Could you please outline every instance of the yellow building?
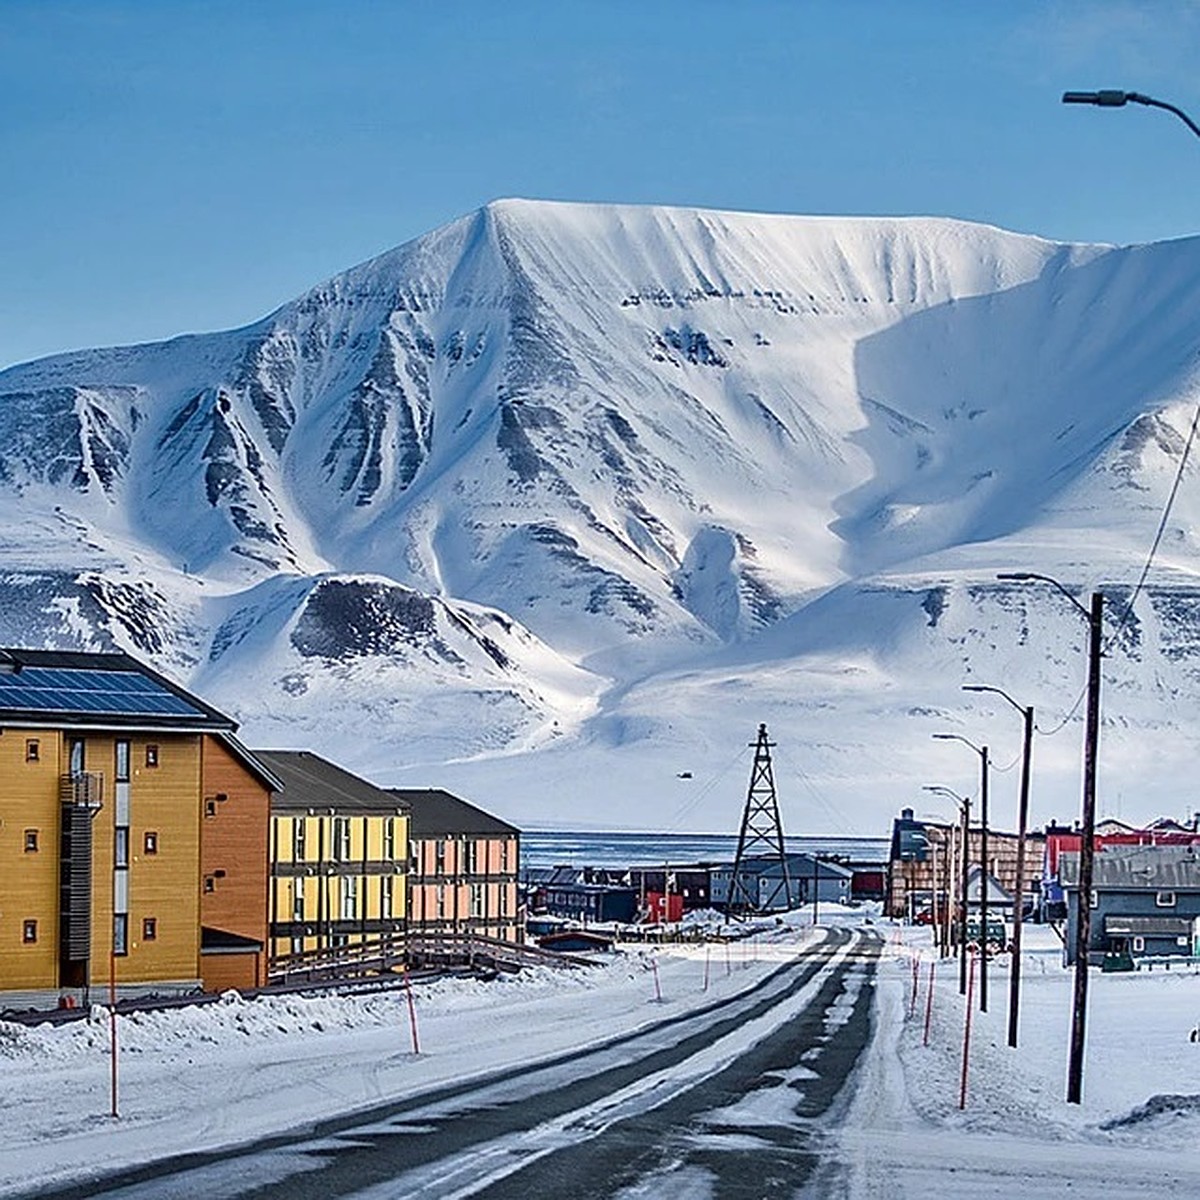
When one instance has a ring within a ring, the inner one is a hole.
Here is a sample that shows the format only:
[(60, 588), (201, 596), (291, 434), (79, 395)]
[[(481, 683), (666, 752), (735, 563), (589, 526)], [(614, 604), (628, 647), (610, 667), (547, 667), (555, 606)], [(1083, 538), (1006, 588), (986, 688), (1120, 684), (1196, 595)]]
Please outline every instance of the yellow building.
[[(0, 649), (0, 992), (68, 992), (83, 1000), (111, 979), (122, 992), (150, 987), (157, 991), (195, 989), (201, 978), (202, 839), (205, 745), (217, 742), (245, 768), (261, 770), (233, 737), (234, 722), (128, 656)], [(235, 855), (228, 870), (238, 871)]]
[(270, 844), (271, 879), (269, 896), (270, 952), (272, 960), (291, 954), (337, 948), (386, 934), (404, 932), (407, 901), (408, 810), (402, 800), (312, 753), (303, 751), (255, 751), (255, 757), (283, 782), (283, 790), (272, 797)]

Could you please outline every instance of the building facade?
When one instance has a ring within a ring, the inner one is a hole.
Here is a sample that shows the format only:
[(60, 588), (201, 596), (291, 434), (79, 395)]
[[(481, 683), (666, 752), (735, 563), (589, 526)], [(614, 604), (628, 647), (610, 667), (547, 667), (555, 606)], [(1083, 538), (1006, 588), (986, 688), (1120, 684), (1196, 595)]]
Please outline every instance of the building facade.
[(255, 751), (255, 755), (282, 781), (282, 791), (272, 796), (269, 853), (271, 868), (269, 900), (270, 949), (271, 960), (314, 951), (332, 951), (387, 934), (402, 935), (406, 927), (409, 820), (407, 804), (395, 794), (377, 787), (313, 753), (305, 751)]
[[(123, 654), (89, 654), (8, 649), (0, 657), (0, 991), (58, 991), (86, 998), (99, 986), (166, 992), (195, 989), (202, 983), (203, 849), (202, 822), (205, 754), (228, 761), (230, 774), (253, 775), (258, 766), (234, 737), (234, 722), (135, 660)], [(234, 845), (225, 858), (225, 877), (265, 894), (265, 872)]]
[(409, 922), (412, 933), (476, 933), (516, 942), (523, 941), (523, 919), (518, 900), (520, 830), (470, 803), (441, 789), (393, 789), (392, 793), (406, 805), (409, 813)]
[[(1135, 960), (1147, 956), (1194, 958), (1200, 951), (1200, 848), (1190, 845), (1118, 845), (1104, 845), (1094, 856), (1088, 948), (1089, 963), (1102, 962), (1106, 954), (1124, 954)], [(1068, 965), (1074, 963), (1079, 916), (1079, 852), (1062, 851), (1058, 860), (1059, 877), (1065, 892), (1068, 919), (1063, 955)]]

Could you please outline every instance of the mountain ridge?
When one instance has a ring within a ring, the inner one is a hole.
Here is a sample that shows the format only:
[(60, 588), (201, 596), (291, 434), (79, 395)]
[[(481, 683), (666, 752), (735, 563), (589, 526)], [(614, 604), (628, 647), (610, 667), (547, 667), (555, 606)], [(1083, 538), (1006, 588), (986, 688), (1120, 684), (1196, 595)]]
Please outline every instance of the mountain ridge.
[[(587, 762), (673, 756), (677, 724), (705, 748), (725, 722), (688, 695), (727, 694), (730, 714), (761, 700), (762, 713), (820, 746), (815, 774), (848, 820), (878, 821), (883, 807), (845, 766), (859, 752), (837, 744), (782, 679), (842, 696), (847, 679), (871, 679), (900, 698), (879, 717), (904, 742), (924, 709), (955, 716), (943, 678), (930, 678), (923, 658), (961, 675), (975, 659), (1059, 697), (1069, 660), (1054, 674), (1004, 658), (990, 630), (1008, 626), (1009, 593), (987, 586), (999, 563), (1075, 572), (1076, 579), (1134, 577), (1186, 437), (1200, 334), (1197, 238), (1135, 247), (1066, 244), (945, 218), (845, 218), (502, 200), (338, 274), (242, 329), (54, 357), (0, 371), (0, 591), (6, 640), (122, 646), (209, 690), (268, 740), (298, 726), (322, 749), (395, 783), (437, 764), (516, 817), (568, 821), (592, 800), (519, 780), (574, 752)], [(1163, 550), (1175, 630), (1192, 627), (1178, 590), (1192, 586), (1198, 507), (1185, 490)], [(1191, 648), (1162, 670), (1138, 661), (1139, 725), (1165, 694), (1192, 695)], [(630, 767), (613, 820), (640, 819), (658, 791)], [(410, 725), (368, 740), (353, 732), (372, 711)], [(958, 609), (973, 614), (954, 650), (941, 642)], [(1044, 597), (1019, 601), (1067, 631)], [(843, 625), (839, 603), (861, 613), (856, 627)], [(254, 646), (252, 683), (237, 661)], [(659, 716), (638, 709), (654, 694)]]

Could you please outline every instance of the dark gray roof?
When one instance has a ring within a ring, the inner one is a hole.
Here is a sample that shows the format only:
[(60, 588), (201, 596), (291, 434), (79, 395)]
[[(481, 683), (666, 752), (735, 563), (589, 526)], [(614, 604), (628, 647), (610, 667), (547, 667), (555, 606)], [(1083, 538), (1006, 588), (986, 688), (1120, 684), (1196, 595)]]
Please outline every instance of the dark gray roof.
[[(1200, 851), (1191, 846), (1107, 846), (1094, 855), (1093, 887), (1097, 889), (1141, 890), (1200, 890)], [(1064, 887), (1078, 887), (1079, 852), (1065, 852), (1059, 858), (1059, 875)]]
[(282, 813), (313, 810), (335, 810), (338, 814), (379, 815), (395, 814), (407, 808), (404, 800), (394, 793), (378, 787), (309, 751), (254, 750), (252, 754), (283, 782), (283, 791), (272, 796), (272, 811)]
[[(38, 650), (11, 647), (0, 649), (0, 692), (0, 723), (57, 723), (112, 728), (174, 729), (212, 732), (237, 730), (236, 722), (128, 654)], [(22, 674), (30, 682), (24, 687)]]
[(263, 943), (256, 939), (222, 930), (208, 927), (201, 927), (201, 953), (249, 953), (263, 950)]
[(520, 831), (516, 827), (441, 789), (420, 789), (394, 788), (389, 791), (410, 807), (410, 837), (421, 838), (443, 835), (474, 835), (491, 836), (518, 835)]

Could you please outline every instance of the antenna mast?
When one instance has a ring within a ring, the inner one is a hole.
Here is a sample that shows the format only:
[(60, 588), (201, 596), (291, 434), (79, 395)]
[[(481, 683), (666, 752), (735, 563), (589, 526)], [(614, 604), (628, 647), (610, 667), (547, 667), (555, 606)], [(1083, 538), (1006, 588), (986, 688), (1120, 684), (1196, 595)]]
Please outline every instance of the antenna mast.
[[(767, 727), (764, 722), (759, 727), (747, 798), (743, 812), (728, 901), (728, 913), (735, 916), (750, 915), (790, 907), (791, 892), (770, 751), (772, 744), (768, 740)], [(778, 873), (767, 890), (760, 885), (760, 863), (762, 877), (768, 878), (771, 867), (778, 864)]]

